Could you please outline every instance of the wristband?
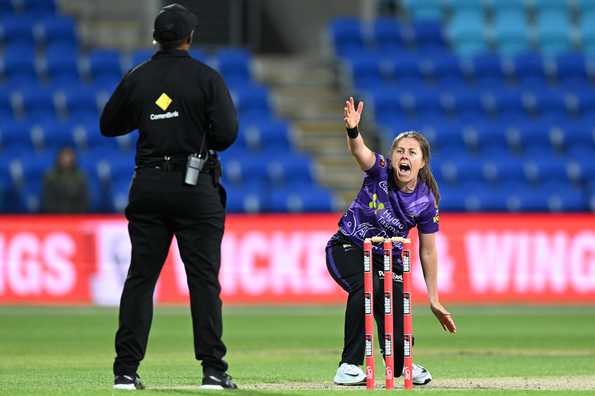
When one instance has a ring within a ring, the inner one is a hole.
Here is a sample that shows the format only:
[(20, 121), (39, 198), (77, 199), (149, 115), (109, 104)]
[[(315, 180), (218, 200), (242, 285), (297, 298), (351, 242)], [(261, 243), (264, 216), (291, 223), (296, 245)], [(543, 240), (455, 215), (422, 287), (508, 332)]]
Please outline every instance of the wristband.
[(346, 128), (347, 134), (348, 135), (350, 139), (356, 139), (359, 134), (358, 128), (357, 126), (354, 128)]

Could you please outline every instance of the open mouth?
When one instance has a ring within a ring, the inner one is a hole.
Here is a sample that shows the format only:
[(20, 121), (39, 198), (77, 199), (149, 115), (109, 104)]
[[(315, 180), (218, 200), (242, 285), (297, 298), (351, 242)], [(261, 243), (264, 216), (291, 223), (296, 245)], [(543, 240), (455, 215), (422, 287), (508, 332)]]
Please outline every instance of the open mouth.
[(404, 162), (400, 162), (398, 166), (398, 173), (401, 175), (405, 176), (409, 175), (411, 171), (411, 167), (408, 163)]

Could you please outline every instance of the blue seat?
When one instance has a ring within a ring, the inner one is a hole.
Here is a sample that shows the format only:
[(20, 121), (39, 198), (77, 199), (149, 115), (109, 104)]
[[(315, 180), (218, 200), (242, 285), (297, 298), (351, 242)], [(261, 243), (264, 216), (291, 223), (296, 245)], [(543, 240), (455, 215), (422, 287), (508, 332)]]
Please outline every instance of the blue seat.
[(75, 22), (72, 17), (66, 16), (51, 16), (41, 20), (38, 25), (40, 34), (37, 41), (41, 41), (45, 45), (51, 45), (60, 44), (76, 46), (78, 43)]
[(62, 90), (61, 95), (57, 96), (62, 100), (63, 109), (67, 115), (73, 119), (83, 114), (98, 114), (99, 112), (97, 93), (93, 88), (85, 87), (79, 87), (75, 89), (71, 88)]
[(532, 155), (523, 158), (523, 168), (527, 181), (533, 183), (542, 183), (548, 181), (569, 181), (569, 162), (561, 158), (553, 157), (554, 158)]
[(520, 183), (525, 182), (525, 175), (521, 159), (515, 156), (511, 155), (506, 151), (501, 151), (504, 153), (508, 153), (495, 158), (492, 156), (485, 157), (481, 162), (482, 175), (485, 181), (496, 183), (507, 181), (516, 181)]
[(506, 130), (507, 139), (509, 146), (517, 150), (525, 150), (529, 148), (543, 147), (549, 149), (553, 149), (553, 146), (548, 125), (543, 123), (532, 121), (527, 121), (525, 122), (510, 126)]
[(384, 86), (385, 80), (380, 61), (374, 57), (364, 57), (360, 59), (354, 59), (346, 63), (347, 69), (352, 81), (353, 81), (358, 89), (369, 89)]
[(56, 152), (52, 150), (46, 150), (42, 152), (21, 151), (11, 164), (10, 171), (13, 182), (17, 185), (22, 186), (43, 180), (44, 174), (54, 165), (56, 157)]
[(590, 13), (584, 14), (580, 17), (579, 27), (582, 47), (585, 52), (589, 54), (595, 54), (595, 11)]
[(277, 120), (271, 120), (271, 121), (263, 123), (259, 125), (247, 128), (243, 136), (246, 146), (253, 150), (268, 148), (273, 148), (277, 150), (288, 150), (291, 146), (291, 141), (289, 127), (286, 122)]
[(400, 54), (398, 55), (390, 56), (386, 58), (385, 69), (390, 72), (391, 76), (398, 81), (401, 85), (406, 81), (410, 82), (414, 85), (420, 85), (423, 83), (424, 73), (420, 58), (418, 56), (411, 54)]
[(225, 79), (225, 80), (244, 81), (251, 81), (251, 73), (250, 69), (251, 61), (250, 55), (246, 50), (232, 49), (226, 49), (218, 51), (216, 59), (216, 66)]
[(262, 87), (247, 87), (246, 89), (233, 91), (232, 96), (234, 99), (240, 117), (258, 115), (266, 115), (270, 114), (270, 108), (268, 91)]
[(328, 189), (313, 184), (303, 183), (297, 183), (297, 184), (280, 188), (275, 188), (271, 192), (269, 205), (267, 209), (272, 212), (295, 212), (299, 213), (308, 212), (329, 212), (335, 209), (332, 195)]
[(571, 122), (570, 121), (566, 123), (561, 131), (563, 133), (562, 140), (562, 144), (565, 148), (578, 147), (582, 147), (595, 150), (595, 130), (592, 118), (588, 118), (589, 119), (581, 119)]
[(484, 51), (486, 47), (485, 30), (483, 20), (483, 14), (474, 12), (463, 11), (459, 13), (454, 14), (448, 27), (448, 35), (451, 43), (454, 47), (456, 52), (462, 56), (469, 56)]
[(463, 68), (460, 59), (457, 57), (452, 55), (439, 58), (440, 59), (429, 60), (433, 65), (434, 73), (436, 78), (439, 82), (441, 84), (447, 83), (452, 84), (457, 84), (459, 85), (463, 83), (465, 76), (464, 78)]
[(23, 149), (34, 150), (33, 141), (31, 137), (31, 131), (32, 125), (30, 122), (22, 121), (16, 121), (4, 120), (0, 125), (0, 141), (4, 153), (14, 152)]
[(571, 179), (578, 182), (589, 182), (593, 183), (595, 180), (595, 161), (593, 161), (593, 153), (594, 151), (592, 147), (582, 147), (571, 147), (568, 151), (568, 157), (571, 163), (569, 171)]
[(56, 0), (18, 0), (18, 4), (20, 4), (22, 8), (18, 11), (31, 15), (39, 15), (56, 14)]
[(524, 11), (521, 9), (519, 10), (499, 12), (495, 14), (493, 29), (493, 41), (501, 54), (510, 56), (529, 49), (529, 32)]
[(494, 147), (506, 148), (508, 145), (507, 139), (505, 131), (506, 126), (496, 121), (497, 122), (484, 122), (480, 125), (472, 128), (468, 128), (464, 129), (463, 134), (464, 139), (467, 146), (479, 151), (485, 151)]
[(77, 147), (88, 150), (96, 150), (100, 154), (106, 154), (106, 150), (110, 150), (111, 153), (116, 153), (122, 149), (121, 142), (126, 141), (126, 139), (130, 139), (130, 134), (121, 137), (113, 138), (109, 138), (101, 135), (97, 119), (91, 119), (88, 121), (73, 120), (73, 134)]
[(34, 15), (14, 15), (5, 17), (0, 22), (0, 37), (5, 45), (25, 45), (30, 47), (34, 44), (33, 26), (35, 25), (36, 19)]
[(365, 46), (365, 40), (360, 20), (352, 17), (345, 17), (343, 18), (336, 18), (330, 23), (329, 30), (331, 42), (335, 51), (335, 55), (341, 57), (351, 53), (359, 54)]
[(558, 82), (576, 81), (580, 84), (588, 83), (589, 78), (587, 68), (586, 60), (584, 54), (580, 52), (569, 52), (558, 55), (555, 59), (554, 66), (555, 64), (555, 75)]
[(6, 120), (14, 118), (14, 112), (12, 104), (12, 97), (13, 93), (9, 90), (0, 88), (0, 119)]
[(480, 13), (484, 12), (484, 5), (482, 1), (472, 0), (448, 0), (448, 4), (453, 13), (457, 13), (465, 11), (475, 12), (476, 13)]
[(508, 12), (517, 11), (524, 11), (528, 3), (526, 0), (492, 0), (488, 2), (491, 8), (492, 8), (494, 13)]
[(568, 14), (570, 10), (569, 3), (571, 2), (568, 0), (541, 0), (535, 1), (533, 3), (536, 13), (551, 13)]
[(76, 142), (74, 138), (72, 124), (65, 122), (53, 121), (45, 121), (47, 122), (34, 124), (31, 130), (32, 139), (35, 146), (39, 148), (54, 150), (54, 151), (66, 146), (74, 148), (76, 147)]
[(398, 51), (405, 47), (406, 43), (404, 42), (402, 28), (397, 18), (380, 17), (373, 21), (373, 38), (375, 46), (383, 53), (389, 53), (394, 51)]
[(570, 37), (571, 29), (571, 22), (568, 14), (562, 14), (555, 11), (551, 12), (545, 11), (537, 15), (537, 24), (536, 28), (538, 41), (542, 52), (547, 55), (553, 55), (564, 52), (569, 50), (571, 46), (571, 41)]
[(227, 211), (233, 213), (258, 213), (263, 211), (267, 205), (267, 196), (265, 193), (265, 188), (262, 183), (244, 183), (237, 185), (228, 183), (224, 186), (227, 192)]
[(443, 16), (443, 12), (442, 5), (440, 0), (406, 0), (403, 2), (405, 8), (412, 19), (441, 19)]
[(506, 115), (510, 115), (525, 116), (526, 114), (522, 94), (519, 90), (504, 88), (493, 90), (494, 91), (485, 91), (481, 93), (483, 105), (485, 106), (486, 110), (492, 112), (501, 116)]
[(380, 119), (385, 116), (389, 115), (393, 116), (403, 112), (402, 110), (400, 96), (396, 90), (388, 89), (376, 91), (372, 97), (371, 103), (373, 110), (374, 115), (376, 119)]
[(421, 20), (421, 19), (413, 22), (412, 27), (414, 43), (418, 49), (431, 48), (447, 47), (447, 41), (443, 29), (443, 25), (440, 20), (434, 19), (427, 19)]
[(80, 82), (81, 78), (79, 68), (79, 55), (77, 47), (69, 45), (52, 45), (46, 49), (45, 56), (45, 74), (52, 82), (57, 84), (65, 82), (70, 83)]
[(235, 183), (254, 182), (263, 181), (268, 178), (264, 157), (257, 153), (249, 152), (245, 152), (232, 158), (227, 158), (223, 161), (224, 167), (223, 171), (228, 179)]
[(553, 212), (586, 211), (588, 208), (586, 194), (577, 186), (569, 183), (557, 181), (551, 181), (543, 184), (538, 187), (538, 192), (544, 196), (546, 201), (546, 207), (548, 211)]
[(490, 80), (495, 80), (501, 84), (504, 79), (506, 78), (504, 68), (500, 56), (492, 53), (484, 53), (473, 56), (470, 62), (470, 67), (471, 65), (469, 72), (474, 79), (481, 81)]
[(566, 103), (566, 97), (563, 93), (555, 89), (551, 89), (547, 87), (543, 87), (540, 89), (534, 89), (524, 93), (526, 99), (525, 104), (528, 111), (532, 113), (537, 113), (550, 115), (557, 114), (566, 115), (567, 110)]
[(57, 117), (55, 98), (53, 90), (37, 88), (38, 89), (24, 89), (19, 92), (22, 99), (22, 110), (27, 117), (38, 120), (49, 119)]
[(543, 57), (540, 53), (532, 52), (525, 52), (519, 54), (513, 58), (513, 62), (514, 76), (518, 81), (537, 80), (538, 85), (543, 85), (547, 78)]
[(426, 117), (431, 114), (442, 114), (444, 110), (442, 103), (440, 92), (438, 90), (430, 89), (421, 89), (412, 92), (411, 98), (414, 100), (411, 103), (412, 107), (410, 107), (407, 94), (401, 96), (401, 105), (404, 111), (412, 111), (420, 116), (424, 116)]
[[(273, 151), (271, 154), (265, 154), (261, 156), (266, 158), (266, 171), (269, 182), (276, 185), (300, 182), (311, 183), (313, 179), (312, 175), (313, 171), (312, 166), (312, 162), (308, 156), (298, 153)], [(262, 167), (262, 159), (261, 164)]]
[(575, 0), (574, 3), (576, 8), (580, 15), (588, 14), (591, 13), (595, 12), (595, 3), (591, 0)]
[(122, 69), (120, 61), (120, 53), (116, 50), (107, 50), (93, 50), (88, 54), (89, 74), (92, 79), (98, 81), (110, 79), (119, 80), (122, 75)]
[(33, 47), (17, 45), (12, 45), (4, 49), (2, 59), (2, 73), (5, 79), (10, 80), (15, 80), (29, 82), (36, 82), (37, 80), (36, 59)]

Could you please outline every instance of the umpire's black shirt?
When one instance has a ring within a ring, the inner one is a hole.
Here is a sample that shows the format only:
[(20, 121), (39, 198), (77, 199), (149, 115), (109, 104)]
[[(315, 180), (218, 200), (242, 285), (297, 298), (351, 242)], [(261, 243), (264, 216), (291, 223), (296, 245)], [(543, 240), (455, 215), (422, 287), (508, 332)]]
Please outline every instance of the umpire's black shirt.
[(136, 160), (137, 166), (142, 166), (166, 157), (186, 159), (187, 154), (200, 152), (203, 135), (206, 133), (206, 149), (221, 151), (230, 146), (236, 139), (238, 126), (235, 108), (222, 78), (215, 70), (194, 59), (185, 50), (159, 50), (151, 59), (128, 72), (124, 77), (103, 109), (100, 121), (101, 135), (108, 136), (124, 135), (138, 128), (140, 133), (137, 145)]

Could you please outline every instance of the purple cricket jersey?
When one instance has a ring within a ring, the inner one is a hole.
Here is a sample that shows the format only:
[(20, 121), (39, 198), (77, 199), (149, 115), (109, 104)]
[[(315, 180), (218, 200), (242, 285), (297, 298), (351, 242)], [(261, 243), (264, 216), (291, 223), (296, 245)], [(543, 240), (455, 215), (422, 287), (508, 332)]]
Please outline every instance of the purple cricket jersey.
[[(373, 167), (366, 171), (362, 187), (358, 194), (339, 222), (339, 232), (335, 236), (346, 238), (356, 245), (363, 248), (364, 239), (374, 236), (393, 237), (407, 237), (409, 230), (417, 226), (420, 233), (436, 233), (439, 228), (439, 215), (433, 194), (425, 183), (418, 182), (414, 191), (409, 193), (398, 190), (389, 160), (376, 153), (376, 159)], [(395, 258), (400, 257), (402, 245), (401, 243), (394, 243), (393, 254)], [(374, 254), (382, 254), (382, 246), (374, 245)], [(400, 264), (400, 259), (394, 261)]]

